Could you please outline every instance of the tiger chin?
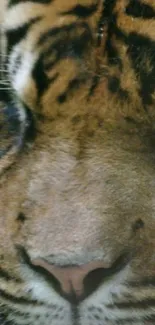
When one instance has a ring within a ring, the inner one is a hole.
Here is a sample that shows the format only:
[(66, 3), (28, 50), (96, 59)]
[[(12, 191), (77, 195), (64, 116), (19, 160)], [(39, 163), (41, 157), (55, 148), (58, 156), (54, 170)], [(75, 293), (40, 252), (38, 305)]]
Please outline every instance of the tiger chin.
[(1, 0), (0, 25), (0, 325), (155, 325), (155, 128), (155, 3), (151, 0), (30, 0)]

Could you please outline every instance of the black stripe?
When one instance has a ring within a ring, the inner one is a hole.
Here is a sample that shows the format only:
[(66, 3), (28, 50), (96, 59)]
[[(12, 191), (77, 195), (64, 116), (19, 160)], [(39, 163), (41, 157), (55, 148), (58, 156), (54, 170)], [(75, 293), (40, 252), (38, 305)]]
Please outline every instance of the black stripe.
[[(92, 42), (92, 36), (88, 26), (86, 23), (73, 23), (73, 24), (61, 27), (62, 28), (54, 28), (49, 30), (42, 34), (38, 42), (38, 46), (42, 46), (42, 52), (44, 63), (45, 69), (51, 69), (61, 60), (65, 58), (69, 58), (80, 59), (88, 49), (89, 46)], [(49, 44), (48, 48), (44, 49), (43, 46), (45, 44)], [(46, 60), (48, 62), (46, 65)], [(54, 60), (53, 58), (54, 55)]]
[(3, 307), (3, 311), (0, 310), (0, 324), (3, 325), (16, 325), (13, 320), (8, 320), (8, 314), (9, 316), (8, 310), (4, 309), (6, 307), (2, 306), (0, 308), (1, 310)]
[(33, 25), (37, 22), (41, 20), (41, 17), (39, 16), (30, 20), (29, 22), (22, 25), (15, 29), (8, 30), (6, 33), (8, 45), (7, 44), (8, 50), (9, 53), (13, 46), (14, 46), (18, 43), (23, 39), (24, 39), (27, 33), (32, 26)]
[(80, 88), (80, 86), (86, 82), (86, 78), (84, 76), (82, 80), (82, 78), (77, 79), (79, 78), (72, 79), (74, 80), (69, 81), (69, 83), (65, 92), (64, 92), (57, 97), (57, 102), (60, 104), (62, 104), (67, 101), (68, 97), (68, 96), (72, 96), (73, 92)]
[(86, 18), (90, 16), (94, 13), (95, 13), (98, 7), (98, 3), (94, 4), (93, 4), (89, 6), (79, 5), (81, 4), (77, 5), (68, 11), (62, 13), (62, 15), (74, 15), (80, 18)]
[(155, 314), (150, 315), (149, 317), (149, 315), (145, 317), (135, 317), (135, 316), (130, 318), (126, 318), (122, 319), (124, 318), (116, 319), (115, 321), (115, 325), (129, 325), (134, 324), (132, 325), (139, 323), (137, 324), (141, 323), (141, 325), (145, 324), (149, 325), (147, 324), (153, 325), (155, 320)]
[[(99, 35), (98, 46), (102, 45), (101, 40), (102, 40), (101, 33), (103, 33), (103, 38), (106, 37), (105, 44), (103, 55), (107, 55), (109, 65), (116, 65), (121, 72), (123, 69), (123, 63), (117, 48), (117, 45), (113, 45), (113, 39), (114, 37), (124, 42), (128, 45), (128, 50), (127, 54), (132, 62), (132, 67), (134, 70), (140, 84), (139, 96), (142, 98), (143, 104), (144, 109), (147, 109), (147, 106), (152, 104), (153, 102), (152, 94), (154, 93), (155, 89), (155, 41), (150, 39), (149, 37), (146, 37), (137, 33), (131, 33), (128, 35), (124, 33), (117, 26), (117, 16), (113, 12), (116, 2), (116, 0), (105, 0), (104, 2), (103, 9), (99, 23)], [(127, 99), (129, 98), (128, 92), (125, 91), (119, 87), (119, 80), (118, 78), (117, 83), (113, 80), (109, 80), (109, 90), (117, 92), (120, 98)], [(93, 91), (100, 81), (99, 77), (94, 83), (92, 87)], [(106, 32), (105, 37), (104, 35), (104, 28)], [(150, 65), (150, 69), (148, 68)], [(148, 14), (148, 8), (147, 11)]]
[(112, 309), (116, 308), (123, 309), (134, 309), (132, 308), (145, 309), (151, 307), (155, 307), (155, 298), (146, 298), (146, 299), (139, 301), (128, 301), (120, 302), (116, 302), (112, 304), (107, 304), (106, 307)]
[(138, 0), (131, 0), (126, 9), (126, 13), (131, 16), (133, 17), (146, 19), (150, 19), (155, 18), (155, 10), (150, 5), (143, 3)]
[(11, 98), (10, 91), (6, 89), (5, 91), (5, 89), (1, 90), (0, 88), (0, 101), (5, 102), (5, 103), (10, 102)]
[(42, 95), (48, 88), (50, 84), (50, 81), (44, 70), (43, 60), (41, 55), (38, 60), (37, 60), (35, 64), (32, 72), (32, 76), (36, 83), (38, 99), (39, 101), (39, 99)]
[(89, 90), (88, 99), (89, 101), (90, 97), (92, 97), (94, 94), (95, 90), (97, 87), (100, 81), (100, 73), (99, 75), (98, 70), (96, 70), (96, 75), (93, 77), (91, 86)]
[(118, 94), (120, 98), (120, 99), (125, 100), (129, 99), (129, 92), (121, 87), (120, 79), (117, 77), (113, 76), (113, 77), (110, 76), (106, 79), (108, 79), (108, 88), (111, 92), (112, 93), (118, 93)]
[[(100, 49), (102, 45), (102, 38), (106, 39), (105, 40), (105, 48), (103, 48), (103, 54), (104, 56), (106, 51), (109, 66), (110, 65), (117, 65), (120, 70), (121, 70), (123, 65), (117, 49), (116, 46), (113, 45), (112, 41), (112, 37), (114, 33), (115, 26), (115, 22), (113, 20), (113, 15), (112, 13), (115, 6), (117, 0), (107, 0), (103, 1), (103, 8), (101, 11), (101, 15), (99, 19), (98, 27), (97, 28), (97, 32), (98, 36), (97, 45), (102, 56), (102, 53)], [(95, 90), (100, 82), (101, 76), (107, 75), (106, 71), (101, 71), (100, 67), (96, 70), (96, 75), (99, 77), (94, 77), (92, 83), (88, 97), (93, 95)], [(106, 30), (105, 36), (104, 34), (104, 30)]]
[[(140, 87), (141, 85), (140, 95), (142, 99), (144, 107), (148, 106), (146, 105), (151, 105), (153, 102), (152, 94), (154, 93), (155, 89), (155, 42), (148, 38), (144, 36), (139, 35), (135, 33), (131, 33), (127, 38), (127, 42), (129, 45), (128, 54), (131, 59), (133, 67), (140, 80)], [(150, 70), (147, 70), (147, 65), (149, 64), (150, 66)]]
[(105, 0), (104, 2), (104, 6), (102, 15), (103, 15), (102, 17), (103, 19), (108, 21), (108, 22), (112, 21), (112, 15), (111, 17), (114, 8), (116, 4), (117, 0)]
[(122, 64), (118, 51), (112, 42), (112, 37), (115, 31), (115, 22), (114, 17), (112, 13), (115, 6), (117, 0), (105, 0), (104, 3), (103, 11), (100, 19), (99, 28), (100, 28), (106, 25), (107, 27), (107, 31), (106, 38), (107, 40), (105, 46), (105, 50), (107, 54), (108, 58), (108, 63), (111, 65), (119, 65), (117, 66), (121, 69), (122, 68)]
[[(24, 320), (25, 321), (27, 322), (24, 322), (25, 325), (32, 325), (32, 323), (28, 322), (26, 321), (31, 319), (32, 319), (32, 312), (33, 304), (29, 311), (27, 311), (25, 310), (25, 306), (17, 306), (17, 304), (13, 304), (11, 307), (10, 304), (3, 302), (1, 302), (0, 309), (0, 325), (17, 325), (17, 321), (18, 321), (18, 325), (22, 323), (22, 325)], [(38, 314), (40, 317), (40, 312), (34, 314), (34, 316), (36, 319)], [(15, 319), (15, 321), (11, 320), (9, 319)], [(51, 308), (51, 305), (50, 308), (53, 309), (55, 308)], [(29, 307), (31, 307), (30, 305)], [(19, 308), (21, 309), (18, 309)]]
[(1, 268), (0, 269), (0, 278), (2, 278), (8, 281), (14, 281), (20, 283), (22, 282), (21, 279), (17, 278), (16, 277), (11, 275), (6, 271)]
[[(90, 45), (93, 41), (91, 32), (87, 23), (83, 22), (73, 23), (69, 25), (51, 29), (42, 34), (37, 44), (42, 47), (42, 52), (39, 60), (36, 64), (35, 68), (33, 72), (33, 76), (36, 81), (39, 95), (41, 96), (48, 87), (50, 83), (55, 81), (59, 77), (57, 73), (52, 80), (48, 79), (45, 72), (50, 70), (57, 64), (62, 60), (66, 58), (72, 58), (76, 61), (77, 59), (78, 61), (83, 60), (83, 56), (88, 52)], [(66, 89), (65, 93), (58, 95), (58, 102), (63, 103), (71, 91), (71, 93), (81, 85), (87, 77), (86, 74), (83, 76), (81, 76), (81, 70), (78, 76), (71, 80), (67, 86), (66, 84)], [(46, 48), (44, 50), (44, 43)], [(46, 45), (48, 43), (48, 48)]]
[[(114, 32), (115, 36), (126, 44), (128, 48), (127, 54), (132, 63), (132, 67), (134, 70), (138, 79), (140, 86), (139, 94), (142, 100), (144, 109), (147, 110), (147, 106), (153, 104), (153, 100), (152, 95), (154, 93), (155, 89), (155, 41), (143, 35), (139, 35), (138, 33), (134, 32), (128, 34), (124, 34), (122, 30), (119, 29), (115, 23), (115, 27)], [(113, 16), (113, 21), (116, 22), (118, 17)], [(148, 70), (148, 66), (151, 68)]]
[(10, 0), (9, 2), (9, 6), (11, 6), (24, 3), (28, 2), (31, 3), (45, 4), (49, 4), (55, 1), (56, 0), (21, 0), (23, 1), (19, 0)]
[(81, 324), (80, 319), (79, 311), (77, 307), (78, 306), (74, 306), (72, 303), (71, 310), (71, 319), (75, 320), (74, 321), (74, 325), (80, 325)]
[[(54, 40), (53, 39), (54, 37), (60, 41), (61, 41), (61, 47), (65, 46), (65, 43), (66, 39), (69, 43), (70, 41), (70, 51), (72, 50), (73, 44), (72, 45), (71, 41), (73, 42), (77, 37), (77, 35), (80, 35), (80, 38), (83, 34), (87, 33), (88, 39), (85, 39), (85, 41), (89, 41), (92, 40), (92, 36), (91, 32), (87, 23), (83, 22), (77, 23), (78, 22), (67, 25), (64, 25), (61, 27), (52, 28), (43, 33), (39, 39), (38, 44), (39, 46), (44, 44), (48, 41)], [(77, 46), (77, 50), (81, 52), (81, 51)], [(55, 48), (56, 45), (55, 42), (53, 47)], [(61, 51), (64, 51), (64, 48), (61, 48)], [(81, 36), (80, 31), (82, 31), (82, 35)], [(65, 36), (65, 41), (64, 39)]]
[(36, 84), (37, 91), (38, 103), (40, 99), (40, 98), (49, 87), (50, 85), (56, 81), (59, 76), (58, 72), (57, 74), (56, 72), (55, 75), (49, 79), (45, 72), (45, 68), (43, 63), (42, 56), (40, 56), (38, 60), (36, 62), (32, 72), (32, 76)]
[(41, 306), (46, 305), (42, 302), (40, 302), (36, 300), (29, 299), (25, 297), (22, 296), (18, 297), (15, 296), (10, 294), (11, 293), (8, 293), (4, 290), (0, 289), (0, 301), (4, 300), (3, 299), (3, 298), (8, 301), (16, 304), (16, 303), (22, 305), (39, 306)]

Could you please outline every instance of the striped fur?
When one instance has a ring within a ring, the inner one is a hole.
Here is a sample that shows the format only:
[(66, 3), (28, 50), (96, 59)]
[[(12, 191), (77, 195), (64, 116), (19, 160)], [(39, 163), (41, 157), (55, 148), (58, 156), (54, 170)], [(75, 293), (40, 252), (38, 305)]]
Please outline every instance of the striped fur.
[[(154, 175), (155, 75), (155, 4), (153, 0), (1, 0), (0, 29), (0, 174), (0, 325), (155, 325), (155, 192)], [(93, 260), (105, 260), (110, 266), (107, 271), (103, 270), (103, 278), (98, 288), (79, 304), (73, 304), (60, 296), (49, 276), (32, 265), (31, 258), (51, 256), (50, 263), (80, 265)], [(123, 253), (127, 258), (118, 269), (114, 267), (117, 260)]]

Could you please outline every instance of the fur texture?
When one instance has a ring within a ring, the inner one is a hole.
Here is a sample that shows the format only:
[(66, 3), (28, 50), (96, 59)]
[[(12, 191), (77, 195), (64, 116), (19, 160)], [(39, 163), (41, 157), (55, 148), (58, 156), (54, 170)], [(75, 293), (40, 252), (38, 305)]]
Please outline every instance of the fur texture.
[[(151, 0), (35, 0), (1, 0), (0, 25), (0, 57), (1, 61), (0, 94), (1, 108), (0, 125), (0, 313), (0, 323), (6, 325), (135, 325), (153, 325), (155, 321), (155, 143), (154, 133), (155, 113), (155, 3)], [(53, 280), (31, 265), (31, 261), (36, 258), (43, 258), (51, 264), (60, 265), (82, 265), (94, 260), (98, 261), (103, 260), (109, 271), (121, 255), (125, 255), (125, 263), (119, 271), (110, 276), (103, 277), (98, 288), (79, 304), (73, 304), (61, 296), (55, 289)]]

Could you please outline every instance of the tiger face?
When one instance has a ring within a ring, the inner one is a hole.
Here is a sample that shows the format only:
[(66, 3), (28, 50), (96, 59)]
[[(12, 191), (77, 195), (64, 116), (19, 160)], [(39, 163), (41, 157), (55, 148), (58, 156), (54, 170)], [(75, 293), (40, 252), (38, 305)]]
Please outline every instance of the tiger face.
[(42, 0), (29, 1), (19, 0), (3, 0), (0, 15), (0, 58), (1, 62), (0, 93), (0, 274), (0, 323), (6, 325), (143, 325), (153, 325), (155, 321), (155, 174), (154, 129), (155, 83), (155, 6), (151, 0), (134, 1), (120, 0), (111, 1), (75, 0), (62, 1)]

